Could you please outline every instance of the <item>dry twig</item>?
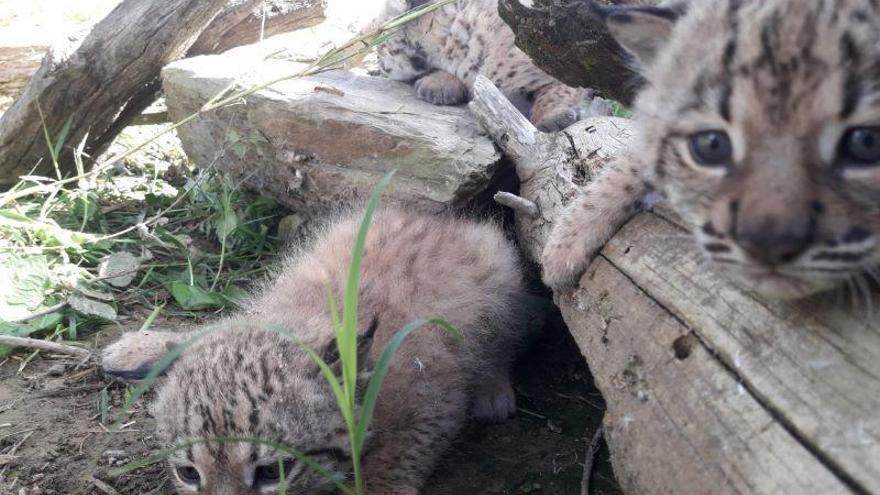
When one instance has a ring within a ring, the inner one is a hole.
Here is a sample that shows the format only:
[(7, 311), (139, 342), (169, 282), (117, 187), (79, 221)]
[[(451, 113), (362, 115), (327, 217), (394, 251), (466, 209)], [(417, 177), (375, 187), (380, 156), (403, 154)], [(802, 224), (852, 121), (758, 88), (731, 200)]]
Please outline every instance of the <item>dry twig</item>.
[(91, 357), (91, 352), (85, 349), (57, 343), (49, 341), (36, 339), (3, 335), (0, 338), (0, 344), (16, 347), (23, 347), (50, 352), (75, 356), (85, 359)]

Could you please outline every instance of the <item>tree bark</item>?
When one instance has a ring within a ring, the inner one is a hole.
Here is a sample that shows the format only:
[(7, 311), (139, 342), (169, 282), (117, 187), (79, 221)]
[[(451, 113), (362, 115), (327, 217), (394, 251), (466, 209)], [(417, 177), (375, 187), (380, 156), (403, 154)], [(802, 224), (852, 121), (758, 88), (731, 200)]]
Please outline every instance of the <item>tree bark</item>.
[[(555, 294), (556, 301), (591, 370), (608, 406), (604, 424), (616, 474), (626, 492), (649, 494), (682, 493), (880, 493), (880, 359), (880, 321), (866, 308), (853, 310), (830, 297), (798, 302), (764, 300), (731, 284), (700, 263), (700, 254), (673, 214), (660, 210), (637, 216), (612, 239), (584, 275), (577, 291)], [(518, 235), (528, 257), (537, 262), (550, 227), (566, 202), (607, 161), (624, 149), (633, 132), (628, 122), (613, 118), (587, 119), (556, 135), (542, 135), (524, 119), (489, 81), (480, 78), (475, 85), (471, 107), (495, 141), (514, 162), (522, 182), (521, 196), (539, 210), (519, 208), (516, 213)]]
[(324, 20), (325, 0), (264, 0), (257, 2), (250, 0), (229, 0), (228, 5), (199, 36), (187, 54), (188, 57), (197, 55), (221, 53), (232, 48), (260, 41), (261, 35), (265, 38), (281, 33), (313, 26)]
[[(517, 46), (527, 54), (539, 68), (570, 86), (592, 88), (605, 97), (617, 100), (625, 104), (631, 103), (639, 86), (639, 79), (628, 67), (628, 57), (608, 32), (603, 22), (590, 6), (592, 0), (499, 0), (499, 12), (502, 18), (514, 31)], [(657, 4), (661, 0), (604, 0), (597, 2), (604, 4)]]
[[(135, 117), (154, 101), (160, 86), (159, 74), (162, 67), (188, 53), (201, 32), (199, 52), (226, 48), (259, 36), (261, 17), (257, 19), (253, 12), (263, 0), (124, 0), (87, 34), (50, 47), (40, 67), (10, 109), (0, 117), (0, 189), (15, 184), (19, 176), (33, 171), (44, 176), (54, 172), (43, 131), (43, 118), (49, 135), (54, 141), (69, 119), (71, 124), (66, 143), (71, 148), (86, 139), (85, 153), (94, 157)], [(267, 31), (274, 32), (284, 29), (310, 25), (319, 20), (323, 4), (322, 0), (270, 0), (272, 15), (267, 16)], [(73, 169), (72, 152), (62, 151), (59, 158), (60, 173), (65, 174)], [(217, 17), (216, 25), (205, 30)]]

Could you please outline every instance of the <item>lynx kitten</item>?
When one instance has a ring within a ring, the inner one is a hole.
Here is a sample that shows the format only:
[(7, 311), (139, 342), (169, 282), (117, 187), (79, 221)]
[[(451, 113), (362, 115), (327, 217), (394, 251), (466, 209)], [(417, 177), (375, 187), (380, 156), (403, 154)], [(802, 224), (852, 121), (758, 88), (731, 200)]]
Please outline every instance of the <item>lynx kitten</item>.
[(675, 3), (661, 7), (620, 7), (604, 11), (612, 35), (635, 56), (648, 83), (635, 104), (638, 137), (628, 155), (609, 168), (573, 202), (552, 233), (543, 254), (544, 280), (555, 288), (574, 286), (590, 259), (630, 215), (647, 191), (657, 190), (689, 226), (704, 255), (717, 266), (756, 291), (775, 297), (796, 298), (874, 276), (880, 257), (880, 29), (880, 5), (874, 0), (708, 0)]
[[(503, 421), (515, 411), (509, 372), (514, 354), (523, 337), (522, 310), (523, 283), (516, 250), (495, 225), (386, 209), (377, 213), (369, 232), (363, 261), (360, 307), (364, 368), (358, 378), (368, 377), (371, 364), (397, 329), (416, 319), (438, 315), (460, 329), (465, 341), (458, 343), (437, 328), (424, 328), (409, 336), (394, 357), (380, 394), (363, 461), (367, 493), (388, 495), (417, 493), (438, 458), (470, 417), (486, 421)], [(347, 217), (327, 228), (307, 251), (290, 259), (276, 280), (241, 314), (230, 318), (185, 351), (168, 372), (152, 406), (160, 439), (169, 447), (193, 439), (219, 437), (254, 437), (280, 443), (303, 452), (339, 479), (346, 479), (351, 468), (348, 434), (331, 391), (314, 362), (291, 340), (265, 329), (267, 325), (279, 325), (330, 360), (336, 348), (326, 300), (327, 286), (340, 295), (360, 218)], [(279, 478), (278, 460), (283, 462), (289, 493), (333, 491), (333, 484), (314, 470), (261, 443), (195, 443), (175, 453), (170, 460), (171, 476), (180, 493), (275, 493)], [(166, 350), (166, 344), (182, 341), (188, 334), (151, 332), (128, 334), (105, 350), (102, 364), (107, 372), (129, 378), (142, 377)]]
[[(380, 68), (391, 78), (403, 81), (414, 81), (418, 97), (437, 105), (457, 105), (470, 100), (470, 91), (478, 74), (487, 77), (516, 103), (526, 107), (525, 113), (536, 127), (546, 132), (562, 130), (579, 119), (578, 109), (584, 98), (584, 91), (566, 86), (542, 71), (514, 44), (514, 34), (499, 16), (497, 0), (459, 0), (407, 24), (402, 30), (378, 48)], [(385, 10), (377, 22), (385, 21), (429, 2), (425, 0), (388, 0)]]

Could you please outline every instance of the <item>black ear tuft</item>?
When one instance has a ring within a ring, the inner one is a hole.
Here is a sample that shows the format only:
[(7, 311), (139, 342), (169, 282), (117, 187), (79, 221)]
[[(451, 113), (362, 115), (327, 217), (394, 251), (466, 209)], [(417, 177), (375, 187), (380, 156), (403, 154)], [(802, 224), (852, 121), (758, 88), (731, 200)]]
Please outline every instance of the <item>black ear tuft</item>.
[[(379, 325), (379, 321), (378, 316), (374, 315), (364, 333), (359, 335), (357, 341), (358, 366), (361, 370), (365, 368), (367, 364), (367, 357), (372, 346), (375, 333)], [(320, 354), (325, 363), (331, 368), (338, 373), (341, 368), (341, 364), (336, 341), (335, 339), (328, 343)]]
[(645, 6), (603, 6), (593, 1), (590, 6), (595, 14), (603, 19), (609, 31), (622, 47), (634, 56), (641, 65), (650, 65), (670, 38), (675, 24), (686, 12), (686, 6), (683, 2), (663, 7)]

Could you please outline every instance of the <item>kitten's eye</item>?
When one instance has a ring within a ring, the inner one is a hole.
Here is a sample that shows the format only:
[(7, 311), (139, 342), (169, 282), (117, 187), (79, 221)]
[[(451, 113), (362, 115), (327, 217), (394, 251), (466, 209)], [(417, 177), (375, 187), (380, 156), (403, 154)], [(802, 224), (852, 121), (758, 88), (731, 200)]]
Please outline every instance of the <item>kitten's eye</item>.
[(190, 484), (195, 484), (199, 483), (200, 479), (200, 475), (198, 471), (195, 467), (191, 466), (178, 466), (175, 470), (178, 477), (184, 482)]
[(849, 165), (862, 166), (880, 165), (880, 128), (875, 128), (863, 127), (851, 129), (845, 134), (840, 144), (840, 155)]
[[(254, 485), (269, 485), (276, 484), (280, 481), (281, 473), (278, 461), (269, 464), (257, 466), (254, 475)], [(290, 475), (294, 460), (288, 459), (283, 461), (284, 476), (286, 477)]]
[(723, 131), (706, 131), (692, 135), (690, 139), (690, 151), (695, 161), (699, 164), (708, 167), (719, 167), (729, 165), (733, 159), (733, 149), (731, 141), (727, 133)]

